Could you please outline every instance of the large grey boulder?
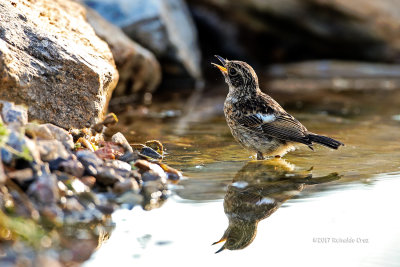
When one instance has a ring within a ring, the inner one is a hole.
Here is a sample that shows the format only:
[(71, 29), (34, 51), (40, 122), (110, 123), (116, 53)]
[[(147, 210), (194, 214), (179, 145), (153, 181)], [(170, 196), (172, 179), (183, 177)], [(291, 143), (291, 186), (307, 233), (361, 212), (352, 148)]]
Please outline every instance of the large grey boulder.
[(109, 99), (118, 79), (118, 75), (111, 52), (107, 44), (97, 37), (93, 29), (86, 21), (85, 8), (79, 4), (69, 0), (15, 0), (0, 2), (0, 98), (28, 106), (29, 119), (37, 119), (55, 124), (63, 128), (82, 127), (93, 124), (101, 119), (106, 109)]
[(131, 38), (146, 48), (153, 52), (160, 61), (164, 72), (169, 75), (179, 76), (188, 74), (196, 80), (201, 80), (202, 74), (200, 68), (201, 54), (198, 47), (197, 36), (197, 32), (186, 4), (183, 0), (83, 0), (86, 4), (93, 8), (109, 21), (122, 28), (125, 33)]

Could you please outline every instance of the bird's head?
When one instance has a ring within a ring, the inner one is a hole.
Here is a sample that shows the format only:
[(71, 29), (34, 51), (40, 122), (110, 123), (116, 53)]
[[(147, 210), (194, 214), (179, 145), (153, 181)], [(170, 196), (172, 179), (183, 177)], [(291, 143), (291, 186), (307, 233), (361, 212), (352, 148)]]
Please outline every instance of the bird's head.
[(232, 61), (228, 60), (216, 55), (218, 59), (223, 65), (217, 65), (219, 64), (211, 63), (215, 66), (221, 71), (224, 76), (226, 82), (229, 86), (230, 92), (235, 93), (244, 94), (253, 93), (258, 90), (258, 79), (256, 74), (252, 67), (246, 63), (241, 61)]

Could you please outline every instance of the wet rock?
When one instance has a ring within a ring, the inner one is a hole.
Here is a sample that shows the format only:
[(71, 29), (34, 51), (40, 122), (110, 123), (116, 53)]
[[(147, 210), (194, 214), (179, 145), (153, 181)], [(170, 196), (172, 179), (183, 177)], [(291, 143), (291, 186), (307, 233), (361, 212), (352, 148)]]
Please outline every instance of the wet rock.
[(121, 175), (117, 173), (115, 169), (110, 167), (100, 167), (97, 171), (97, 175), (95, 175), (96, 179), (97, 182), (105, 186), (113, 185), (114, 184), (119, 181), (124, 181), (124, 179)]
[(145, 158), (156, 159), (156, 160), (160, 160), (164, 157), (158, 153), (158, 152), (151, 148), (146, 146), (145, 146), (140, 150), (139, 155)]
[(63, 161), (59, 164), (58, 169), (59, 170), (67, 173), (77, 177), (82, 177), (84, 173), (85, 169), (85, 168), (81, 162), (77, 160), (73, 159), (68, 160), (64, 161)]
[(26, 0), (4, 1), (0, 6), (1, 21), (0, 32), (0, 75), (2, 82), (0, 86), (0, 98), (17, 103), (23, 103), (27, 105), (30, 119), (37, 119), (49, 122), (64, 128), (89, 126), (99, 121), (103, 115), (109, 99), (118, 79), (118, 74), (110, 51), (106, 43), (98, 38), (91, 27), (86, 21), (84, 8), (76, 2), (67, 0), (41, 0), (33, 2)]
[(102, 160), (96, 156), (96, 154), (90, 151), (85, 150), (81, 150), (76, 153), (78, 160), (82, 163), (85, 168), (85, 173), (92, 176), (96, 176), (98, 172), (97, 171), (103, 164)]
[(158, 173), (152, 170), (143, 173), (141, 177), (143, 182), (156, 181), (165, 184), (166, 182), (166, 176), (163, 172), (163, 175), (160, 175), (160, 173)]
[(18, 128), (27, 124), (28, 120), (28, 118), (27, 109), (24, 107), (19, 105), (15, 105), (12, 103), (5, 101), (1, 101), (0, 99), (1, 118), (2, 117), (3, 122), (9, 126), (14, 125)]
[(158, 181), (150, 181), (143, 183), (141, 193), (143, 196), (143, 200), (142, 205), (143, 209), (148, 210), (159, 208), (165, 201), (168, 197), (170, 193), (165, 184)]
[(135, 1), (113, 0), (85, 0), (84, 2), (97, 11), (109, 21), (121, 27), (128, 36), (153, 52), (160, 61), (165, 73), (173, 76), (182, 75), (189, 75), (195, 79), (200, 80), (202, 76), (200, 69), (200, 63), (201, 57), (197, 42), (197, 33), (186, 5), (183, 0), (139, 0)]
[(167, 165), (162, 163), (158, 163), (159, 166), (165, 171), (167, 175), (167, 179), (171, 181), (175, 182), (180, 180), (182, 176), (181, 172)]
[[(162, 179), (165, 180), (166, 178), (166, 174), (162, 168), (157, 164), (148, 162), (149, 161), (143, 160), (137, 160), (134, 165), (136, 167), (140, 169), (142, 173), (148, 172), (150, 171), (158, 176)], [(142, 178), (143, 180), (143, 177)]]
[(127, 191), (129, 192), (124, 193), (120, 196), (116, 198), (116, 203), (120, 204), (121, 206), (121, 207), (125, 208), (130, 209), (139, 204), (142, 204), (143, 202), (143, 196), (138, 193), (136, 193), (132, 191)]
[(134, 152), (128, 152), (118, 158), (120, 160), (126, 162), (133, 162), (137, 160), (138, 158), (139, 160), (139, 155), (137, 151), (132, 151)]
[(70, 153), (67, 151), (62, 143), (56, 140), (37, 140), (36, 143), (38, 150), (39, 151), (41, 160), (47, 162), (54, 160), (58, 158), (67, 159), (70, 157)]
[(113, 187), (113, 191), (117, 194), (121, 194), (132, 190), (136, 192), (140, 191), (139, 190), (139, 186), (137, 182), (133, 179), (127, 179), (121, 182), (119, 181), (115, 183)]
[(154, 55), (149, 51), (130, 39), (122, 30), (103, 19), (98, 13), (90, 8), (88, 7), (86, 17), (98, 36), (107, 42), (113, 54), (116, 65), (119, 72), (119, 81), (113, 95), (114, 98), (120, 96), (154, 91), (161, 81), (161, 69), (159, 64)]
[(122, 133), (118, 132), (112, 136), (111, 141), (122, 146), (125, 150), (127, 152), (133, 152), (133, 150), (129, 143), (126, 139), (124, 135)]

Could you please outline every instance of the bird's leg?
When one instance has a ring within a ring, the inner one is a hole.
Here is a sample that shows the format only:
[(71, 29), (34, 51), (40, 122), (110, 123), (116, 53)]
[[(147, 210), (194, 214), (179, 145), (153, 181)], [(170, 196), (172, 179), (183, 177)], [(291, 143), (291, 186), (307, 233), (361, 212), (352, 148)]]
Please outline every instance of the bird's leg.
[(262, 153), (258, 151), (256, 156), (257, 158), (257, 160), (264, 160), (264, 157)]

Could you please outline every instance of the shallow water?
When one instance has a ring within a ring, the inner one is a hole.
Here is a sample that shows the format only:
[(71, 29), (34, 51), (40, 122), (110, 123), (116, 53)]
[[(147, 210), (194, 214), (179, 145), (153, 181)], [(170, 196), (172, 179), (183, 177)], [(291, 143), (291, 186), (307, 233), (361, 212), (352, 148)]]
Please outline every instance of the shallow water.
[[(368, 101), (357, 97), (346, 111), (325, 110), (321, 104), (308, 105), (291, 112), (311, 131), (330, 136), (344, 142), (346, 146), (337, 151), (318, 146), (312, 151), (304, 146), (285, 156), (285, 160), (253, 161), (251, 155), (234, 142), (221, 112), (223, 99), (218, 97), (204, 98), (187, 106), (179, 102), (168, 106), (159, 105), (156, 110), (140, 115), (128, 113), (120, 117), (123, 127), (118, 130), (131, 134), (130, 141), (141, 142), (150, 137), (162, 141), (167, 151), (165, 163), (181, 170), (185, 177), (176, 185), (171, 185), (171, 196), (161, 208), (146, 212), (137, 207), (132, 210), (121, 210), (112, 215), (116, 226), (109, 240), (104, 243), (84, 266), (155, 266), (161, 264), (180, 266), (242, 266), (249, 262), (272, 266), (304, 265), (313, 266), (400, 266), (400, 217), (397, 212), (400, 201), (400, 122), (398, 118), (400, 110), (398, 93), (384, 96), (366, 97)], [(224, 243), (212, 246), (212, 242), (219, 241), (230, 224), (226, 249), (218, 254), (214, 254)]]

